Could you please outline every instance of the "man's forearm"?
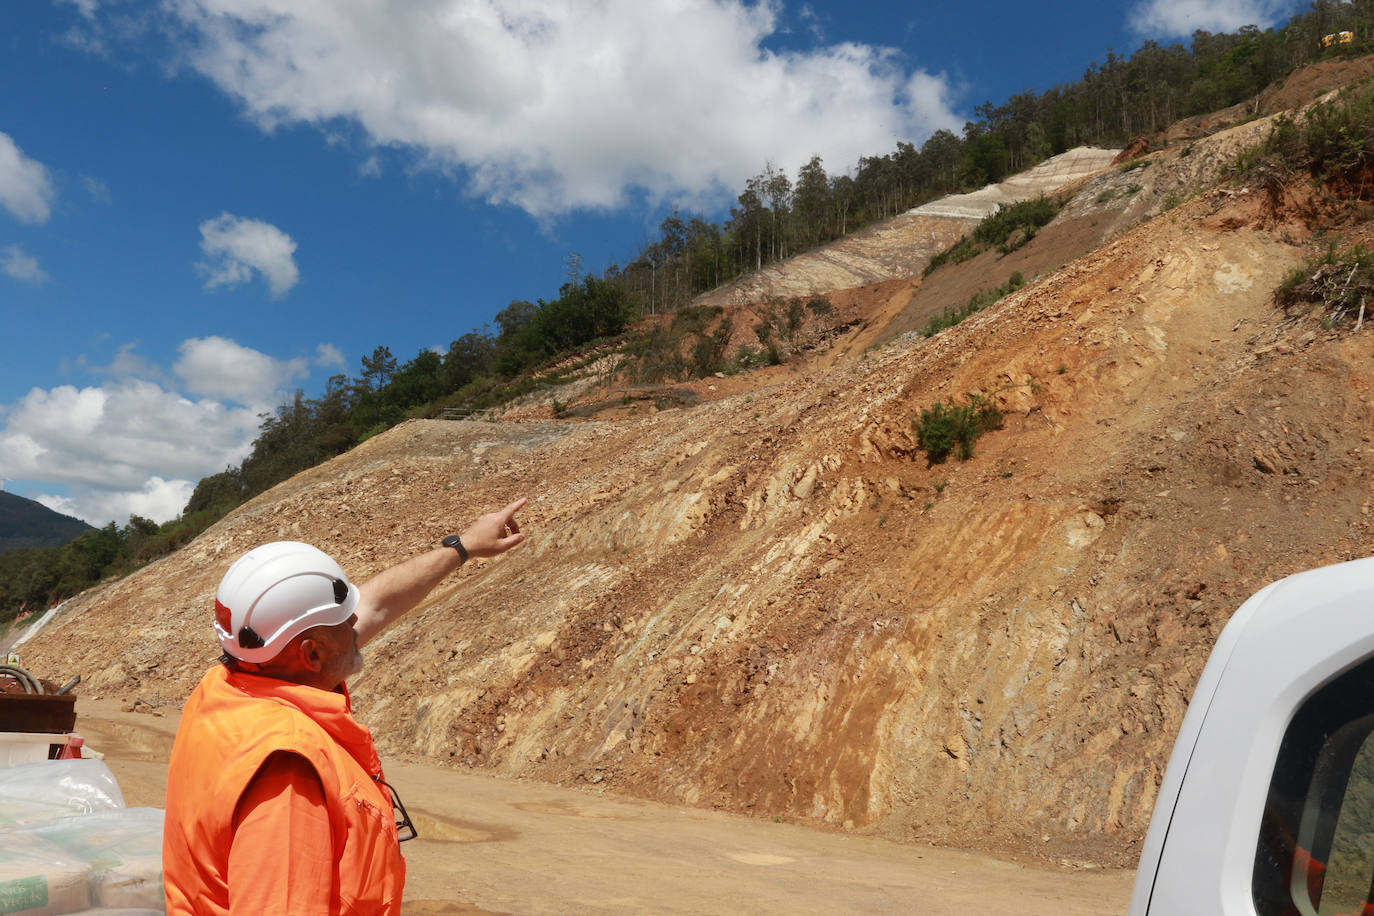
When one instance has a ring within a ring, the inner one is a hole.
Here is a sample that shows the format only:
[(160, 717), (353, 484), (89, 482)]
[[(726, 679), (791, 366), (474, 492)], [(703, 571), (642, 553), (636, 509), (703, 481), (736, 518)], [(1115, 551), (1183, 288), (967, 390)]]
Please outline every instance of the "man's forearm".
[(445, 547), (439, 547), (385, 570), (359, 586), (360, 600), (356, 611), (358, 618), (354, 628), (360, 645), (365, 644), (393, 621), (416, 606), (447, 576), (458, 568), (462, 561), (456, 550)]
[[(422, 602), (440, 581), (459, 567), (463, 562), (457, 550), (447, 547), (438, 547), (386, 570), (359, 586), (360, 600), (355, 611), (357, 618), (354, 628), (360, 645), (365, 644), (396, 619)], [(477, 558), (497, 556), (522, 542), (525, 538), (514, 515), (527, 503), (523, 497), (498, 511), (484, 514), (463, 531), (460, 537), (468, 556)]]

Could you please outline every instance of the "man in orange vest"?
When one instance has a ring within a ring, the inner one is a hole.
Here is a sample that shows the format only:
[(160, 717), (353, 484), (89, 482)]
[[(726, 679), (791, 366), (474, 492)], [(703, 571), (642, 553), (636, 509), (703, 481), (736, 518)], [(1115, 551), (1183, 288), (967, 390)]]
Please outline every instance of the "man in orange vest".
[(318, 549), (299, 542), (276, 542), (251, 550), (230, 567), (217, 590), (215, 628), (225, 656), (203, 678), (185, 705), (169, 765), (163, 847), (163, 877), (169, 914), (251, 913), (255, 916), (375, 913), (399, 914), (406, 868), (398, 846), (398, 828), (409, 825), (398, 799), (386, 783), (369, 730), (353, 719), (345, 680), (362, 669), (361, 646), (424, 599), (436, 585), (470, 557), (496, 557), (525, 539), (515, 518), (525, 499), (483, 516), (460, 534), (444, 538), (441, 546), (388, 569), (359, 586), (350, 583), (338, 564)]

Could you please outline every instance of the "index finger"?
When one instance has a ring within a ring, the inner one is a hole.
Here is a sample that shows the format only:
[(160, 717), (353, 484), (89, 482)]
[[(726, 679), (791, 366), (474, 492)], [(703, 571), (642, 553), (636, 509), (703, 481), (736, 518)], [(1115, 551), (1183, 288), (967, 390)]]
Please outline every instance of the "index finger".
[(499, 515), (501, 516), (504, 524), (509, 524), (513, 523), (515, 513), (525, 506), (528, 500), (528, 497), (523, 497), (508, 505), (500, 511)]

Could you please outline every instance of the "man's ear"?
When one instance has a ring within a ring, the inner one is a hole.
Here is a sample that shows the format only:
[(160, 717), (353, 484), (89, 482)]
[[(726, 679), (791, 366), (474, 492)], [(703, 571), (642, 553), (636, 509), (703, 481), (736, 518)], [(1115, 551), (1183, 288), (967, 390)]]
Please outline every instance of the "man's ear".
[(299, 662), (304, 669), (317, 674), (321, 672), (327, 661), (328, 653), (325, 647), (316, 639), (308, 637), (301, 640), (297, 648)]

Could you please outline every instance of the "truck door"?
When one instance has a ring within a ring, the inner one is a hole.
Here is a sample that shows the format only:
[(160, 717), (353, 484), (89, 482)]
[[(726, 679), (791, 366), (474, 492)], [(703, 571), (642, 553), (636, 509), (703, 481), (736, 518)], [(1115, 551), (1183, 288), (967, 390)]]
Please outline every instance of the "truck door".
[(1131, 911), (1134, 916), (1184, 914), (1236, 916), (1374, 916), (1374, 796), (1374, 562), (1371, 558), (1302, 573), (1269, 586), (1243, 605), (1223, 631), (1199, 681), (1165, 774), (1138, 870)]

